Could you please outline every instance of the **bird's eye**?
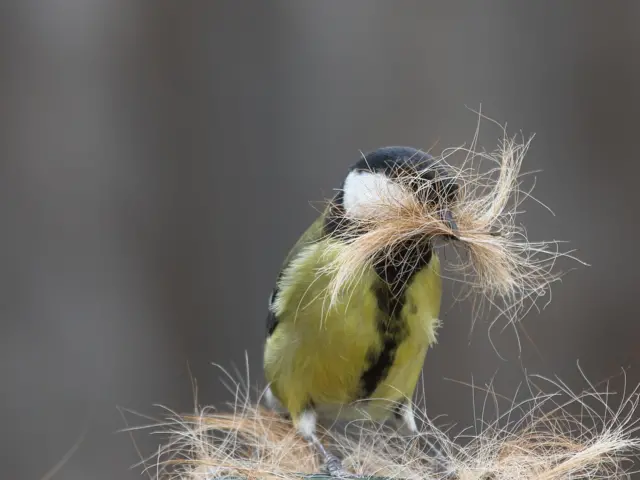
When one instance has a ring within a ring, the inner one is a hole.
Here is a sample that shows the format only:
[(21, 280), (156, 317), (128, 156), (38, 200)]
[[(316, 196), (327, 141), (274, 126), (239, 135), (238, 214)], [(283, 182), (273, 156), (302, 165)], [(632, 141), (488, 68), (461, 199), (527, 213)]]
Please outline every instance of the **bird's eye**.
[(445, 197), (448, 202), (454, 200), (459, 190), (459, 185), (452, 178), (447, 180), (443, 188), (443, 192)]
[(419, 183), (414, 189), (427, 203), (446, 204), (454, 201), (460, 186), (456, 183), (454, 178), (447, 174), (442, 175), (440, 172), (436, 173), (432, 171), (428, 178), (426, 175), (421, 178)]

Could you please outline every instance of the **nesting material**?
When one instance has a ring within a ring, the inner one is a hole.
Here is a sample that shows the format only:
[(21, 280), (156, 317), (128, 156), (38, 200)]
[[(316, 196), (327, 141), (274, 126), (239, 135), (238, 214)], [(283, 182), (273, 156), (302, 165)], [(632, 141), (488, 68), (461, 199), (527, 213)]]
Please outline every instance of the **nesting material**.
[[(436, 207), (419, 203), (415, 195), (376, 194), (375, 215), (360, 215), (347, 223), (355, 230), (344, 235), (344, 245), (329, 254), (336, 259), (324, 268), (335, 275), (327, 293), (330, 303), (336, 302), (374, 261), (391, 261), (383, 254), (399, 244), (424, 249), (425, 239), (445, 238), (455, 233), (460, 239), (446, 242), (455, 245), (460, 252), (458, 263), (443, 262), (444, 266), (456, 271), (470, 290), (495, 306), (512, 321), (519, 319), (528, 299), (538, 299), (561, 274), (553, 271), (556, 258), (570, 254), (557, 251), (558, 242), (529, 242), (524, 229), (515, 223), (520, 203), (531, 194), (521, 192), (520, 168), (530, 143), (504, 137), (495, 153), (476, 152), (476, 147), (448, 149), (438, 159), (453, 173), (460, 188), (457, 199), (439, 207), (451, 210), (459, 230), (453, 233)], [(620, 408), (611, 408), (612, 395), (592, 390), (576, 395), (557, 383), (558, 392), (550, 395), (537, 392), (529, 401), (513, 404), (493, 422), (477, 419), (480, 429), (452, 437), (422, 416), (422, 434), (437, 442), (447, 460), (449, 477), (464, 480), (532, 480), (627, 479), (633, 465), (627, 461), (636, 457), (640, 450), (635, 414), (638, 398), (636, 391), (620, 400)], [(204, 407), (189, 415), (173, 414), (149, 427), (165, 439), (159, 451), (143, 462), (146, 472), (158, 479), (205, 480), (224, 477), (252, 479), (290, 479), (322, 471), (317, 453), (300, 437), (289, 421), (251, 401), (246, 388), (235, 389), (236, 401), (225, 413)], [(336, 428), (322, 432), (321, 440), (342, 458), (344, 467), (358, 475), (415, 480), (443, 478), (444, 473), (434, 468), (432, 455), (422, 449), (424, 439), (402, 437), (393, 428), (365, 420), (350, 423), (348, 434)], [(420, 182), (420, 172), (407, 172), (400, 182), (408, 190)], [(446, 162), (450, 156), (461, 153), (465, 159), (458, 168)], [(479, 167), (482, 162), (491, 164), (482, 174)]]
[[(422, 434), (437, 439), (449, 463), (449, 478), (464, 480), (536, 480), (619, 479), (630, 478), (640, 449), (640, 440), (636, 436), (639, 420), (635, 414), (639, 397), (636, 391), (619, 399), (617, 408), (611, 407), (616, 395), (594, 390), (573, 394), (559, 383), (555, 383), (556, 393), (544, 394), (539, 391), (526, 401), (511, 404), (494, 422), (478, 418), (479, 430), (471, 434), (464, 432), (453, 439), (424, 418)], [(237, 402), (226, 414), (202, 408), (190, 415), (171, 414), (165, 421), (151, 427), (167, 440), (156, 455), (144, 462), (147, 472), (154, 478), (169, 480), (205, 480), (230, 477), (252, 479), (299, 478), (303, 474), (320, 473), (321, 467), (318, 456), (295, 431), (290, 422), (276, 414), (250, 402), (245, 391), (237, 390)], [(359, 475), (412, 480), (443, 478), (444, 474), (434, 468), (432, 456), (421, 450), (419, 439), (399, 436), (393, 428), (364, 421), (350, 424), (350, 434), (324, 432), (322, 441), (341, 456), (345, 467)], [(495, 396), (485, 400), (485, 407), (496, 400)]]
[[(532, 242), (528, 240), (525, 229), (515, 221), (522, 201), (531, 197), (531, 192), (521, 191), (521, 166), (531, 140), (519, 142), (516, 137), (509, 138), (503, 129), (504, 135), (496, 151), (490, 153), (476, 151), (477, 134), (470, 147), (448, 148), (435, 160), (455, 178), (459, 186), (458, 197), (448, 205), (443, 198), (439, 206), (421, 203), (416, 195), (398, 194), (396, 189), (377, 193), (371, 197), (378, 200), (370, 206), (373, 214), (353, 216), (344, 224), (349, 226), (343, 239), (347, 247), (339, 246), (331, 257), (335, 258), (324, 270), (334, 276), (327, 293), (328, 305), (335, 305), (341, 296), (349, 294), (349, 287), (355, 285), (364, 271), (375, 262), (406, 262), (417, 256), (408, 255), (400, 260), (393, 260), (386, 254), (399, 244), (417, 250), (424, 249), (426, 239), (445, 239), (453, 233), (443, 218), (442, 211), (448, 208), (457, 222), (459, 240), (444, 240), (455, 247), (459, 255), (457, 261), (444, 263), (444, 268), (456, 272), (458, 278), (469, 288), (468, 293), (480, 295), (475, 298), (487, 301), (511, 321), (519, 320), (537, 298), (545, 294), (551, 284), (560, 278), (563, 273), (554, 271), (555, 261), (562, 256), (570, 256), (571, 252), (560, 253), (557, 241)], [(399, 182), (406, 190), (431, 188), (430, 183), (420, 178), (420, 170), (402, 173)], [(463, 157), (461, 167), (449, 163), (450, 157)]]

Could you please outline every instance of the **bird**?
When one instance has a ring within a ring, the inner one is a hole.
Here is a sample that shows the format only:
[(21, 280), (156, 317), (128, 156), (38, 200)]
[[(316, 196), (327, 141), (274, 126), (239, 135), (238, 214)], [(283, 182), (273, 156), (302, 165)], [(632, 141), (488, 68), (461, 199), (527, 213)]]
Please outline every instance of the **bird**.
[[(432, 238), (420, 239), (420, 248), (402, 243), (385, 252), (386, 261), (370, 262), (348, 295), (329, 308), (323, 296), (335, 273), (324, 268), (346, 244), (346, 232), (356, 235), (365, 233), (349, 230), (349, 222), (368, 212), (375, 215), (375, 206), (383, 192), (421, 196), (422, 201), (441, 205), (442, 219), (452, 232), (450, 238), (457, 239), (458, 229), (447, 203), (455, 199), (458, 188), (454, 178), (443, 164), (419, 149), (403, 146), (381, 147), (361, 156), (347, 171), (341, 186), (326, 207), (300, 237), (284, 260), (269, 298), (263, 362), (267, 386), (264, 393), (267, 405), (289, 417), (298, 433), (319, 451), (330, 477), (349, 477), (339, 458), (327, 451), (317, 437), (317, 423), (324, 418), (353, 418), (364, 409), (373, 420), (392, 420), (398, 428), (410, 433), (418, 433), (412, 399), (429, 347), (436, 342), (442, 291), (439, 258)], [(418, 181), (413, 189), (407, 190), (400, 180), (407, 171), (419, 171), (419, 180), (436, 188), (421, 188)]]

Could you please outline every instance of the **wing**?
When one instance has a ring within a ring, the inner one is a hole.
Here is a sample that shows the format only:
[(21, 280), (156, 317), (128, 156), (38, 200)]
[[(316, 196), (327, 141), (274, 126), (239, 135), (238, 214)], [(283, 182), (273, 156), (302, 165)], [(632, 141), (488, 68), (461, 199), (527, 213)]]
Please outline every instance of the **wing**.
[(278, 324), (278, 320), (272, 310), (272, 306), (278, 294), (278, 284), (283, 271), (286, 269), (291, 262), (300, 252), (304, 247), (321, 239), (324, 235), (325, 221), (328, 209), (324, 211), (307, 229), (298, 240), (287, 255), (282, 265), (275, 285), (269, 297), (267, 321), (267, 337), (271, 336)]

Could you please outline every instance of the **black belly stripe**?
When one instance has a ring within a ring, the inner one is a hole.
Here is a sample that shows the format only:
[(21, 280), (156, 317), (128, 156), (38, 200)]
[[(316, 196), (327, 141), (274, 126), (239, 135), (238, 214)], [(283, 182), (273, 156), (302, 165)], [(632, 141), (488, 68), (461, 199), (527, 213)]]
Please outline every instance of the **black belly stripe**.
[[(367, 398), (371, 396), (381, 381), (385, 379), (394, 362), (398, 347), (407, 335), (406, 326), (400, 319), (398, 307), (402, 302), (392, 295), (390, 288), (385, 283), (381, 282), (374, 288), (378, 306), (378, 313), (376, 324), (382, 343), (382, 348), (370, 347), (366, 359), (368, 366), (361, 376), (360, 381), (360, 398)], [(398, 315), (393, 315), (394, 311), (398, 311)]]
[(382, 343), (382, 349), (373, 347), (368, 350), (366, 359), (368, 366), (361, 376), (360, 381), (360, 399), (368, 398), (373, 394), (377, 387), (387, 376), (394, 362), (399, 345), (408, 337), (409, 333), (408, 327), (400, 315), (406, 301), (406, 287), (414, 274), (419, 271), (428, 264), (432, 256), (431, 249), (427, 246), (424, 251), (416, 250), (412, 252), (407, 250), (399, 251), (396, 257), (399, 261), (392, 260), (377, 264), (376, 269), (381, 281), (373, 288), (378, 304), (378, 315), (376, 323)]

